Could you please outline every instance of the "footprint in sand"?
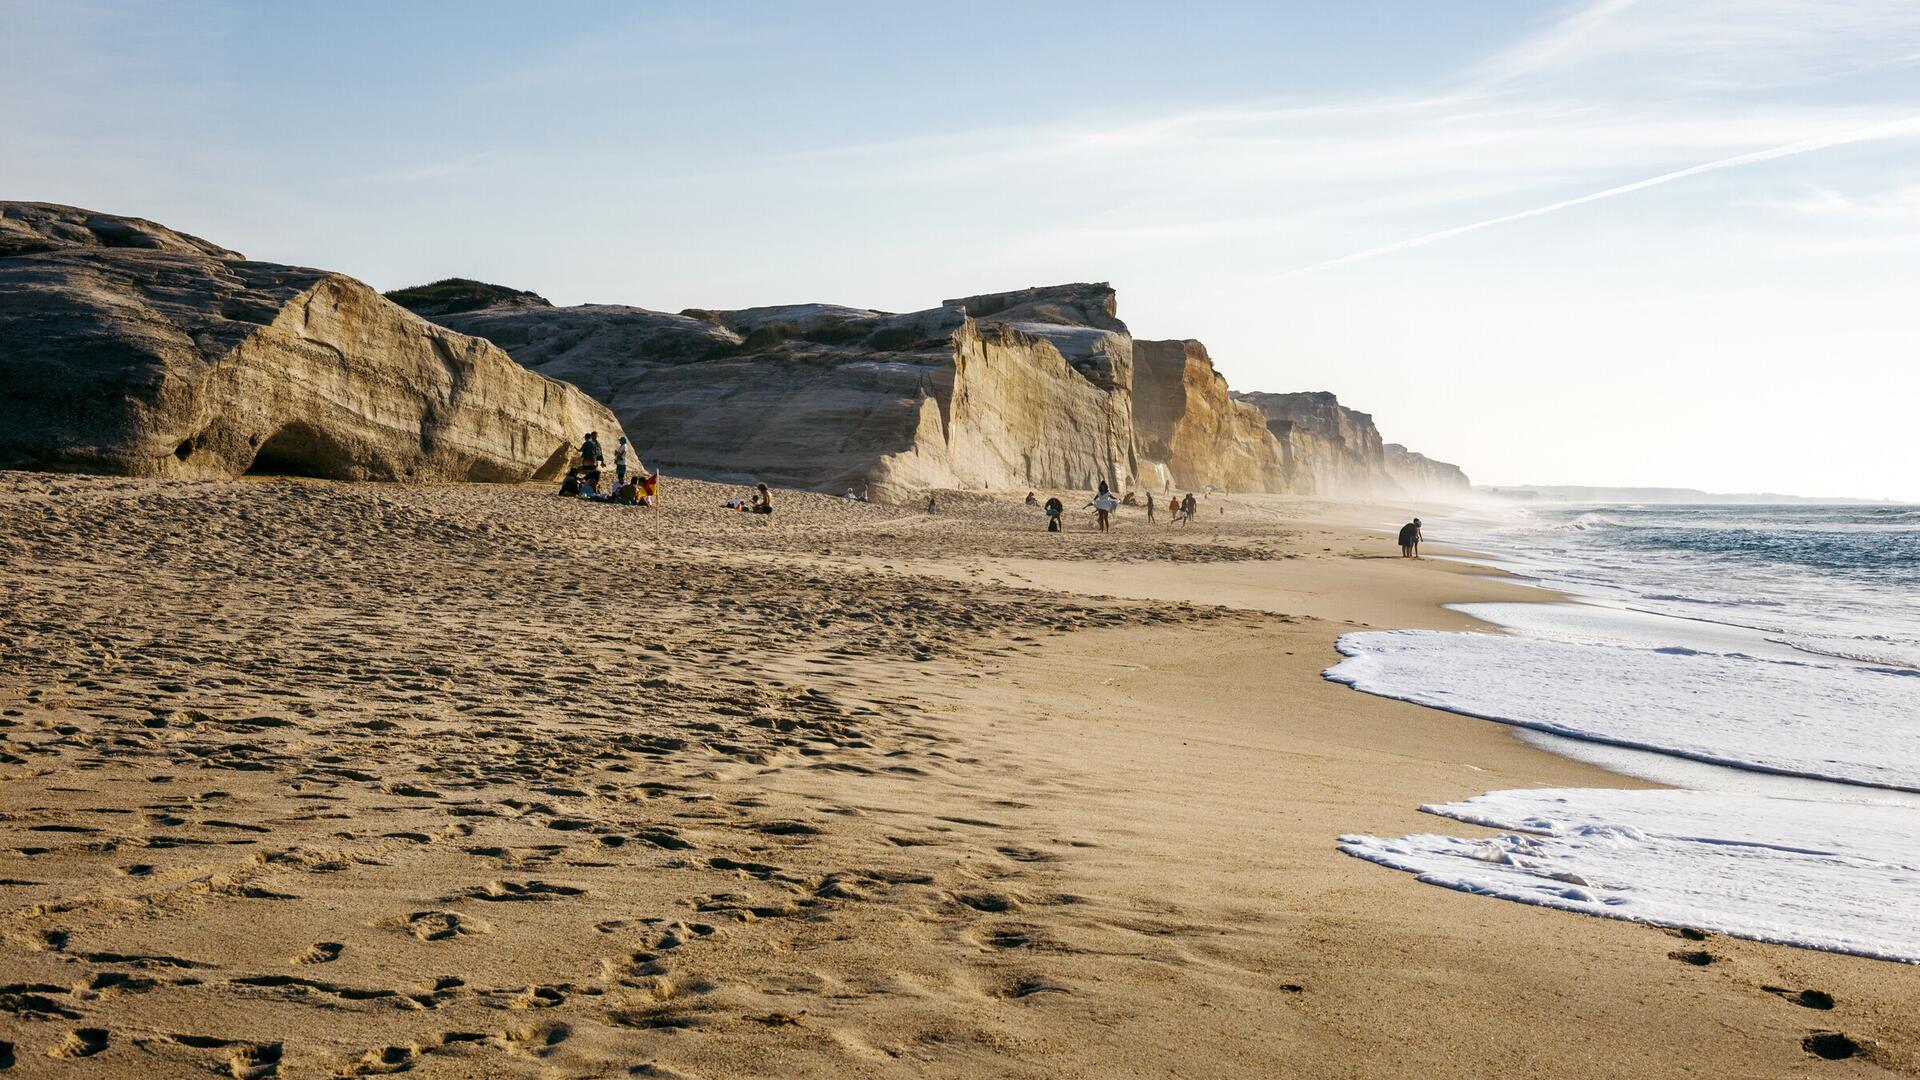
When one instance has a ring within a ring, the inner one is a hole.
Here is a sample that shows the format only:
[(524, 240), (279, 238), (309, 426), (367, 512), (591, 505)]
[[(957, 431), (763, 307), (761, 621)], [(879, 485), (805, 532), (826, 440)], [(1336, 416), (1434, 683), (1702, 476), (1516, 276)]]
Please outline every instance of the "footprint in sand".
[(1823, 1011), (1832, 1009), (1836, 1003), (1831, 995), (1823, 991), (1808, 989), (1796, 991), (1785, 988), (1772, 986), (1762, 986), (1763, 991), (1780, 997), (1802, 1007)]
[(478, 918), (449, 911), (424, 911), (413, 913), (401, 919), (391, 920), (379, 925), (397, 926), (423, 941), (442, 941), (464, 936), (493, 933), (491, 925)]
[(462, 895), (472, 899), (494, 902), (541, 902), (582, 895), (586, 891), (580, 888), (554, 884), (536, 880), (522, 883), (506, 881), (492, 881), (465, 891)]
[(57, 1058), (81, 1058), (93, 1056), (107, 1049), (109, 1042), (109, 1035), (105, 1029), (93, 1028), (81, 1028), (71, 1032), (61, 1041), (48, 1050), (48, 1055)]
[(192, 1049), (201, 1050), (228, 1051), (217, 1065), (209, 1065), (208, 1071), (227, 1075), (238, 1080), (262, 1080), (277, 1076), (283, 1053), (283, 1045), (278, 1042), (255, 1044), (215, 1037), (175, 1034), (165, 1037), (170, 1041)]
[(81, 1018), (81, 1014), (47, 994), (66, 995), (66, 988), (50, 984), (20, 983), (0, 987), (0, 1011), (26, 1021), (40, 1021), (60, 1019), (76, 1020)]
[(1854, 1040), (1842, 1033), (1836, 1032), (1815, 1032), (1802, 1039), (1802, 1048), (1810, 1054), (1826, 1060), (1842, 1060), (1854, 1057), (1862, 1052), (1863, 1048)]
[(306, 965), (327, 963), (336, 960), (345, 949), (342, 943), (322, 942), (315, 944), (292, 958), (292, 963)]

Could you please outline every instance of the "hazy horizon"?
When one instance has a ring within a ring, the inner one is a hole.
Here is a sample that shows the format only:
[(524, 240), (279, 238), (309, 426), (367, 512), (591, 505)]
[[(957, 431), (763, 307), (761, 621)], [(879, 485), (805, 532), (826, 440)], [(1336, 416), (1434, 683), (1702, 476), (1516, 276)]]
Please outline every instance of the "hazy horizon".
[(147, 217), (263, 259), (341, 270), (384, 290), (458, 275), (535, 291), (559, 303), (624, 303), (665, 310), (821, 301), (908, 311), (954, 296), (1066, 281), (1109, 280), (1137, 337), (1201, 339), (1236, 390), (1327, 391), (1376, 418), (1386, 439), (1464, 467), (1480, 485), (1568, 484), (1920, 500), (1907, 413), (1920, 396), (1912, 308), (1920, 266), (1920, 106), (1920, 5), (1886, 0), (1610, 1), (1533, 4), (1221, 5), (1164, 14), (1147, 5), (980, 5), (963, 21), (933, 9), (851, 4), (697, 9), (587, 2), (549, 11), (498, 4), (285, 8), (229, 3), (0, 2), (0, 17), (34, 47), (0, 70), (0, 89), (22, 106), (0, 115), (0, 194)]

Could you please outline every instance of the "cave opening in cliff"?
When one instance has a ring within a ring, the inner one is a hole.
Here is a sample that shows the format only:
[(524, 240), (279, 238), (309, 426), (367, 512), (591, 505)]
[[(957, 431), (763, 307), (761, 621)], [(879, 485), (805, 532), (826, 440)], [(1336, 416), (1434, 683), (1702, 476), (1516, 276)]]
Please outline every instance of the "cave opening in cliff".
[(327, 479), (356, 479), (348, 453), (337, 441), (310, 425), (296, 422), (284, 426), (260, 444), (245, 474), (251, 476), (288, 476)]

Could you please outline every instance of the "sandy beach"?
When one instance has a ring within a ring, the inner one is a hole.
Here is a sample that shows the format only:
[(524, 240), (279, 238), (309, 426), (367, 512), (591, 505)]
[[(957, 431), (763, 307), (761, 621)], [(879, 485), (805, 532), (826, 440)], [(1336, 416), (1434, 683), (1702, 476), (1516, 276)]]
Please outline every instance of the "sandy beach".
[[(10, 1076), (833, 1077), (1920, 1076), (1920, 968), (1541, 910), (1439, 889), (1337, 852), (1338, 834), (1436, 831), (1418, 805), (1529, 786), (1636, 786), (1638, 782), (1537, 750), (1497, 725), (1357, 693), (1321, 679), (1339, 633), (1362, 627), (1469, 627), (1445, 602), (1550, 598), (1459, 561), (1398, 559), (1386, 533), (1409, 509), (1256, 496), (1209, 499), (1189, 527), (1123, 509), (1116, 532), (1049, 534), (1016, 496), (944, 493), (941, 514), (780, 491), (771, 520), (721, 510), (742, 488), (671, 480), (660, 512), (555, 499), (546, 487), (133, 480), (0, 472), (0, 1069)], [(1802, 1043), (1842, 1031), (1861, 1052), (1825, 1061)], [(1803, 989), (1832, 996), (1831, 1010), (1800, 1004)]]

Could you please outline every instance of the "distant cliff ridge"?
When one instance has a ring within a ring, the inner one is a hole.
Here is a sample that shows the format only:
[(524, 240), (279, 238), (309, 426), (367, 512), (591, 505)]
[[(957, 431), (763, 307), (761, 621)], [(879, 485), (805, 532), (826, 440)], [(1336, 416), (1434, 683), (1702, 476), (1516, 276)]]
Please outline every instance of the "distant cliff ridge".
[(1449, 463), (1437, 461), (1397, 443), (1386, 443), (1384, 447), (1386, 473), (1402, 488), (1413, 494), (1427, 493), (1457, 495), (1471, 494), (1472, 486), (1468, 476), (1457, 466)]
[(1258, 409), (1285, 451), (1291, 491), (1334, 496), (1404, 495), (1462, 497), (1472, 490), (1466, 475), (1456, 466), (1428, 458), (1401, 445), (1385, 442), (1370, 415), (1341, 405), (1334, 394), (1322, 391), (1286, 393), (1235, 393), (1235, 399)]
[(473, 310), (447, 311), (409, 289), (390, 294), (452, 329), (491, 340), (528, 367), (573, 383), (611, 405), (646, 461), (689, 475), (834, 490), (866, 484), (882, 489), (969, 488), (1090, 488), (1103, 479), (1119, 488), (1203, 489), (1352, 496), (1465, 493), (1457, 469), (1411, 454), (1391, 458), (1370, 417), (1341, 407), (1331, 394), (1233, 394), (1198, 341), (1136, 341), (1119, 318), (1114, 291), (1106, 283), (1077, 283), (955, 298), (938, 307), (902, 314), (826, 304), (667, 313), (614, 304), (556, 308), (518, 300)]

